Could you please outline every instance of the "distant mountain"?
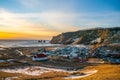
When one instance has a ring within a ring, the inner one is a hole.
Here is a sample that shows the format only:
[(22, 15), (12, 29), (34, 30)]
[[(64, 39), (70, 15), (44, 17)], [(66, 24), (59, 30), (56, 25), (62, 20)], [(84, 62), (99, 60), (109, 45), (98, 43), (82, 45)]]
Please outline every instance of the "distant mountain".
[(102, 43), (109, 44), (116, 43), (120, 43), (120, 27), (114, 27), (112, 28), (97, 28), (85, 30), (81, 30), (73, 32), (69, 32), (63, 33), (53, 37), (51, 41), (49, 41), (53, 44), (84, 44), (88, 45), (89, 44)]

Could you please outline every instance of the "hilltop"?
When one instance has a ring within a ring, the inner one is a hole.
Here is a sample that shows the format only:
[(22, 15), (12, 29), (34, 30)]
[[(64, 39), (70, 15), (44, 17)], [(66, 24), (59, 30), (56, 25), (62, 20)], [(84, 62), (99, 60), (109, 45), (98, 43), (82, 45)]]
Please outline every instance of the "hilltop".
[(101, 43), (106, 44), (120, 43), (120, 36), (119, 38), (120, 34), (120, 27), (114, 27), (112, 28), (98, 28), (83, 30), (76, 31), (74, 32), (70, 32), (62, 33), (56, 36), (53, 36), (53, 37), (50, 42), (53, 44), (84, 44), (86, 45), (98, 43), (103, 44)]

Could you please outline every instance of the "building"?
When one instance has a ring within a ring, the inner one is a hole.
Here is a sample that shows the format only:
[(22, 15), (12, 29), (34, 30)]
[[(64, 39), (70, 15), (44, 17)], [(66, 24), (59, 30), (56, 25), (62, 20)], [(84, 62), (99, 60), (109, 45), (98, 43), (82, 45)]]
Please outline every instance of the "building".
[(32, 59), (34, 61), (38, 61), (47, 60), (48, 58), (46, 54), (44, 53), (40, 53), (35, 55), (34, 55)]

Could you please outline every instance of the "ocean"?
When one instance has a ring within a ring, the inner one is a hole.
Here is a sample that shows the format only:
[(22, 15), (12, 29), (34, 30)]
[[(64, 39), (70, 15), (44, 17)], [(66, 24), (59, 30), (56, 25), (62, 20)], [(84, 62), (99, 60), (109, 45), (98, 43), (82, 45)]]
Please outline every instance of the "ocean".
[(60, 44), (50, 44), (49, 41), (44, 42), (40, 42), (37, 40), (0, 40), (0, 47), (33, 47), (46, 46), (56, 46)]

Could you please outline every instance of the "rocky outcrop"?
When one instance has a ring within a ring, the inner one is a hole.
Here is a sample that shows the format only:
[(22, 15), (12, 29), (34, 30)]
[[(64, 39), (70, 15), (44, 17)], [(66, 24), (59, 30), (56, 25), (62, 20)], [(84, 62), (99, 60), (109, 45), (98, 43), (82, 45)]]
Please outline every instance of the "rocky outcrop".
[(81, 30), (74, 32), (69, 32), (63, 33), (53, 37), (51, 41), (49, 41), (53, 44), (84, 44), (89, 45), (87, 44), (102, 43), (109, 43), (107, 44), (116, 43), (120, 43), (120, 37), (119, 39), (120, 33), (120, 27), (114, 27), (112, 28), (98, 28), (86, 30)]

